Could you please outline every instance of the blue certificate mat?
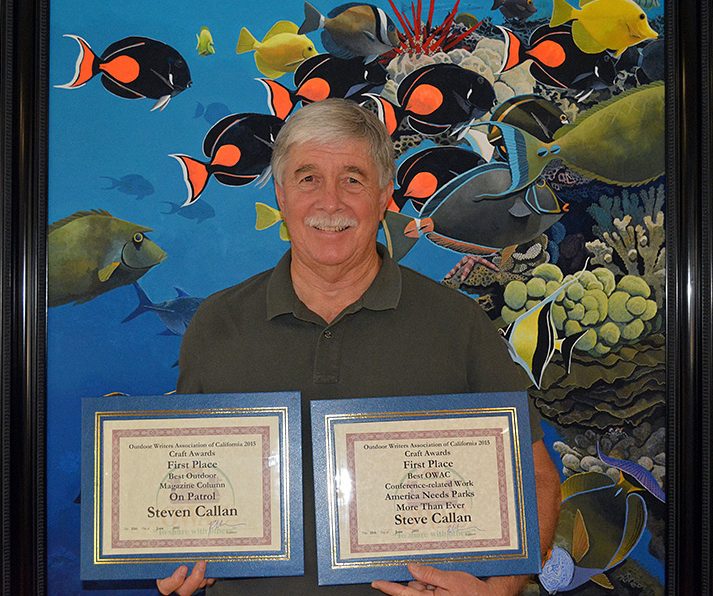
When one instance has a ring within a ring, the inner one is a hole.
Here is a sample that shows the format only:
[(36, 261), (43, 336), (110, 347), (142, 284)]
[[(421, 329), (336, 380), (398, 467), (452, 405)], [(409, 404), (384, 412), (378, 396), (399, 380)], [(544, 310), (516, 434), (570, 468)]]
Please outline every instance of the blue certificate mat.
[(376, 579), (400, 581), (412, 579), (405, 565), (413, 561), (482, 576), (538, 573), (540, 568), (539, 532), (527, 397), (524, 393), (493, 393), (314, 401), (311, 405), (314, 463), (319, 585), (371, 582)]
[(187, 395), (89, 398), (83, 399), (81, 579), (86, 580), (151, 579), (169, 576), (179, 564), (208, 560), (206, 577), (301, 575), (303, 570), (300, 397), (298, 393), (266, 393), (256, 394)]

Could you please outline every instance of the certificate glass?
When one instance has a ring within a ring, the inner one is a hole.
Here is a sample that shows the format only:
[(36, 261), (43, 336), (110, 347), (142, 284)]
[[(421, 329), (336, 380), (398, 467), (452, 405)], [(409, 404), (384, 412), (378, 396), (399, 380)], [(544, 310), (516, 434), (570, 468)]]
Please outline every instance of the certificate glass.
[(375, 579), (408, 580), (410, 575), (404, 566), (410, 561), (468, 571), (479, 576), (539, 573), (540, 558), (535, 487), (526, 393), (489, 393), (396, 398), (377, 398), (312, 402), (312, 413), (319, 584), (364, 583)]
[(234, 577), (264, 575), (294, 575), (303, 574), (303, 552), (301, 486), (300, 398), (298, 394), (265, 394), (179, 395), (172, 396), (89, 398), (83, 400), (82, 579), (93, 580), (158, 578), (170, 575), (178, 564), (207, 559), (209, 577)]

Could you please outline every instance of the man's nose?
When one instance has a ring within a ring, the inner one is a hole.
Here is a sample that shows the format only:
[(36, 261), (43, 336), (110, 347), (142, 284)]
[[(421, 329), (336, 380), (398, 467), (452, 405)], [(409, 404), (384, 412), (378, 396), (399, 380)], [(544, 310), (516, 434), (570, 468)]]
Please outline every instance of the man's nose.
[(320, 192), (319, 206), (328, 212), (334, 212), (340, 210), (343, 205), (342, 196), (343, 190), (338, 179), (334, 179), (332, 180), (326, 180)]

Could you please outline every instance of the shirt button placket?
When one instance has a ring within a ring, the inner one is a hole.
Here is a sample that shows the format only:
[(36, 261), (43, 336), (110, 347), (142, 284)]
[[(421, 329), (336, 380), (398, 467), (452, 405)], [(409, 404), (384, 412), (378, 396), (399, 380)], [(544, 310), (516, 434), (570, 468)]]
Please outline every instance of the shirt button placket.
[(314, 373), (314, 383), (335, 383), (339, 381), (340, 343), (340, 335), (338, 331), (331, 328), (327, 328), (322, 331), (317, 342)]

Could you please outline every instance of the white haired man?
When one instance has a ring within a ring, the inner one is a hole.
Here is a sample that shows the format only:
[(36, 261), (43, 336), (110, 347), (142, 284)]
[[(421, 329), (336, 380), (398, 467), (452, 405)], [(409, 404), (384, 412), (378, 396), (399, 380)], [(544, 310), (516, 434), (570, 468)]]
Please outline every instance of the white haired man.
[[(510, 359), (505, 345), (482, 310), (472, 300), (394, 262), (377, 242), (377, 229), (393, 192), (394, 163), (392, 143), (381, 123), (371, 114), (351, 101), (332, 99), (304, 106), (289, 119), (276, 139), (272, 160), (277, 201), (290, 234), (291, 248), (274, 268), (207, 299), (196, 314), (182, 343), (178, 389), (182, 393), (248, 392), (298, 390), (302, 393), (303, 420), (309, 420), (309, 400), (318, 399), (520, 390), (527, 386), (526, 376)], [(443, 571), (427, 566), (408, 566), (415, 579), (407, 585), (375, 580), (371, 585), (317, 586), (315, 521), (310, 428), (303, 425), (303, 497), (305, 536), (305, 575), (300, 577), (256, 578), (217, 581), (209, 593), (347, 596), (373, 593), (373, 588), (392, 595), (415, 596), (424, 592), (442, 595), (517, 594), (528, 579), (524, 576), (481, 579), (463, 572)], [(531, 413), (539, 518), (543, 553), (551, 545), (559, 507), (559, 478), (543, 444), (539, 418)], [(159, 591), (185, 596), (213, 581), (204, 579), (205, 563), (198, 563), (189, 576), (187, 566), (180, 566), (172, 576), (158, 581)]]

